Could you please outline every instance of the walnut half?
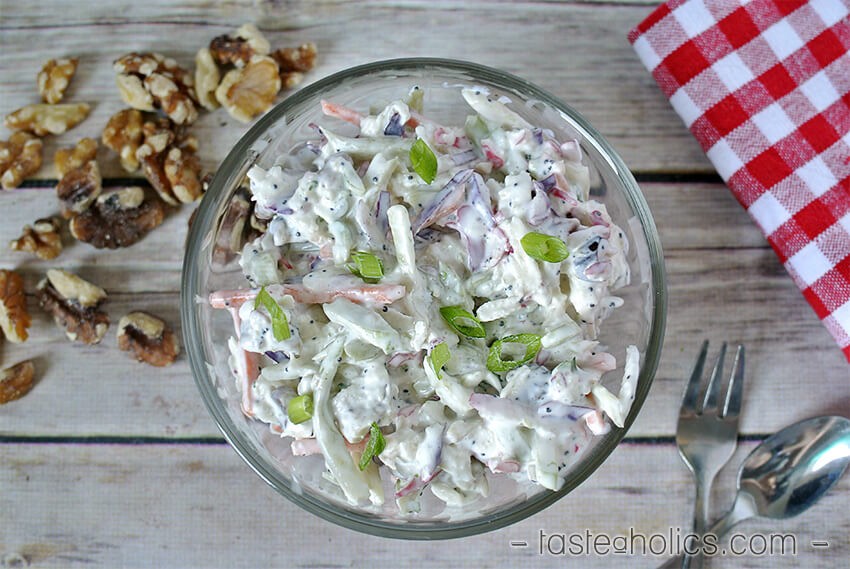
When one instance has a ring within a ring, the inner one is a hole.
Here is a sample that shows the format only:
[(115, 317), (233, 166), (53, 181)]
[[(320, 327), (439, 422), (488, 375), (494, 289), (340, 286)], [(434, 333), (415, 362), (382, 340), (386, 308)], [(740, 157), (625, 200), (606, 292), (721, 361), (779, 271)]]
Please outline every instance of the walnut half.
[(136, 157), (136, 153), (144, 138), (143, 130), (143, 115), (139, 110), (131, 108), (119, 111), (110, 118), (102, 134), (102, 141), (104, 145), (119, 154), (122, 167), (128, 172), (136, 172), (139, 168), (139, 162)]
[(95, 344), (101, 341), (109, 327), (109, 316), (98, 308), (106, 298), (106, 292), (101, 288), (67, 271), (52, 269), (47, 272), (47, 277), (37, 285), (37, 297), (42, 308), (52, 316), (57, 326), (63, 329), (70, 340), (79, 340), (87, 344)]
[(163, 320), (145, 312), (137, 311), (125, 315), (119, 322), (117, 334), (118, 345), (123, 350), (128, 351), (132, 350), (137, 360), (159, 367), (167, 366), (174, 362), (180, 350), (176, 336)]
[(28, 338), (28, 329), (31, 323), (31, 317), (27, 310), (22, 276), (13, 271), (2, 269), (0, 273), (0, 325), (7, 339), (14, 343), (21, 343)]
[(0, 184), (5, 190), (17, 188), (24, 179), (38, 171), (42, 164), (43, 141), (26, 132), (14, 132), (7, 142), (0, 142)]
[(60, 232), (60, 222), (57, 217), (37, 219), (32, 226), (28, 225), (24, 226), (22, 235), (17, 239), (10, 242), (10, 249), (23, 252), (29, 252), (44, 260), (55, 259), (62, 252), (62, 242)]
[(150, 231), (161, 224), (164, 218), (165, 207), (159, 199), (147, 197), (143, 188), (134, 186), (105, 192), (99, 196), (92, 206), (83, 213), (72, 218), (70, 225), (71, 234), (78, 240), (88, 243), (97, 248), (107, 248), (112, 249), (129, 246), (140, 240)]
[(202, 194), (200, 161), (196, 154), (197, 148), (197, 139), (192, 136), (186, 136), (174, 130), (172, 125), (155, 124), (149, 121), (144, 124), (143, 129), (145, 139), (136, 154), (146, 178), (165, 203), (172, 205), (194, 201)]
[(66, 219), (86, 211), (102, 192), (102, 180), (96, 160), (91, 160), (81, 167), (73, 169), (63, 175), (56, 188), (57, 195), (62, 205), (62, 214)]
[(85, 103), (42, 104), (31, 104), (6, 115), (4, 122), (6, 127), (12, 130), (21, 130), (33, 133), (38, 136), (44, 136), (50, 134), (61, 134), (74, 127), (87, 117), (91, 107)]
[(114, 69), (117, 73), (116, 82), (124, 102), (135, 109), (151, 111), (158, 107), (172, 120), (178, 124), (192, 124), (198, 116), (195, 100), (193, 77), (174, 60), (155, 53), (148, 52), (144, 53), (132, 52), (117, 59), (114, 64)]
[(55, 104), (61, 101), (68, 86), (76, 71), (79, 60), (75, 58), (67, 59), (51, 59), (46, 62), (37, 76), (38, 89), (43, 101), (50, 104)]
[(267, 56), (255, 55), (246, 66), (229, 70), (222, 79), (215, 93), (218, 102), (236, 119), (243, 122), (249, 122), (255, 117), (271, 108), (277, 95), (281, 88), (281, 81), (277, 64), (272, 58)]
[(0, 404), (4, 404), (22, 397), (32, 389), (34, 376), (34, 366), (32, 360), (27, 360), (0, 371)]
[(57, 150), (54, 155), (54, 164), (60, 177), (72, 170), (83, 166), (90, 161), (95, 160), (97, 153), (98, 145), (97, 141), (91, 138), (83, 138), (72, 148), (62, 148)]

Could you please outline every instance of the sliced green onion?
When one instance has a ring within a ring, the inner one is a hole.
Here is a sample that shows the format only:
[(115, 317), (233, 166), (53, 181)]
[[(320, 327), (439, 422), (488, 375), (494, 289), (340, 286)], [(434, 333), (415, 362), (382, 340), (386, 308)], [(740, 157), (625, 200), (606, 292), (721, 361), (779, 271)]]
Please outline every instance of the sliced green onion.
[(384, 449), (386, 445), (386, 442), (382, 433), (378, 425), (373, 422), (370, 427), (370, 431), (369, 438), (361, 455), (358, 467), (361, 471), (366, 469), (373, 458), (379, 455)]
[(428, 357), (431, 364), (438, 379), (442, 379), (442, 367), (451, 359), (451, 354), (448, 346), (444, 343), (440, 343), (432, 348)]
[[(491, 345), (487, 360), (487, 368), (492, 372), (496, 373), (508, 371), (519, 367), (531, 361), (541, 349), (541, 335), (535, 334), (525, 333), (505, 337), (496, 341)], [(525, 346), (525, 352), (522, 358), (517, 360), (511, 359), (504, 359), (502, 352), (505, 344), (520, 344)]]
[(260, 306), (266, 309), (271, 319), (273, 335), (277, 341), (282, 341), (290, 338), (290, 332), (288, 322), (285, 313), (281, 307), (268, 292), (263, 285), (255, 300), (255, 310)]
[(297, 396), (289, 401), (287, 408), (287, 414), (290, 420), (294, 424), (300, 424), (310, 419), (313, 414), (313, 400), (312, 395), (308, 394)]
[(450, 327), (463, 336), (474, 338), (484, 338), (486, 334), (482, 323), (471, 313), (460, 306), (440, 307), (440, 313)]
[(424, 90), (418, 86), (414, 86), (410, 91), (404, 101), (410, 108), (420, 113), (423, 111)]
[(365, 282), (372, 284), (376, 284), (384, 276), (382, 260), (370, 252), (358, 251), (351, 254), (354, 265), (348, 265), (348, 270), (359, 277)]
[(410, 149), (409, 156), (414, 171), (428, 184), (432, 183), (436, 177), (438, 165), (436, 156), (424, 140), (418, 138)]
[(525, 252), (532, 258), (552, 263), (559, 263), (568, 257), (569, 253), (566, 245), (562, 240), (557, 237), (535, 232), (529, 232), (521, 240), (521, 244)]

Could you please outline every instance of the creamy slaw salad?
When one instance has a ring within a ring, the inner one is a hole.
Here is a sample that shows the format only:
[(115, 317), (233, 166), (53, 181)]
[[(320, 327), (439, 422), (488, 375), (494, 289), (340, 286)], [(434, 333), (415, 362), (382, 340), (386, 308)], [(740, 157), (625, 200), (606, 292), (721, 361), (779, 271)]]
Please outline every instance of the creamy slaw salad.
[(594, 435), (607, 433), (610, 422), (622, 427), (631, 406), (639, 372), (639, 352), (633, 345), (626, 348), (623, 377), (617, 394), (602, 386), (602, 375), (617, 368), (616, 359), (596, 341), (600, 325), (623, 301), (612, 292), (629, 283), (628, 242), (603, 205), (589, 197), (590, 177), (577, 140), (557, 141), (551, 131), (535, 127), (508, 107), (509, 101), (480, 87), (457, 87), (471, 111), (464, 125), (440, 125), (422, 112), (423, 91), (415, 86), (406, 96), (366, 115), (327, 101), (321, 104), (329, 123), (344, 120), (356, 135), (343, 135), (337, 127), (314, 125), (316, 138), (297, 146), (268, 170), (254, 165), (248, 173), (255, 214), (267, 222), (267, 231), (244, 247), (239, 261), (250, 288), (212, 293), (211, 306), (230, 309), (237, 331), (229, 341), (231, 367), (240, 387), (243, 413), (268, 424), (274, 432), (290, 438), (293, 455), (323, 454), (328, 477), (352, 505), (384, 503), (381, 473), (392, 482), (400, 510), (414, 513), (425, 488), (449, 506), (462, 506), (488, 494), (487, 470), (557, 491), (570, 465)]

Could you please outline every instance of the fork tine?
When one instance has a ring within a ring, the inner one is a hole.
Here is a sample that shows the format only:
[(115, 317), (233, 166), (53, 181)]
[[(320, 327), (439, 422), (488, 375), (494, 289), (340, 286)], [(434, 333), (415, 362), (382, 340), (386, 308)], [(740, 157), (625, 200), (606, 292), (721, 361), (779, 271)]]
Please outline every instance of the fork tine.
[(700, 384), (709, 344), (708, 340), (704, 340), (700, 352), (696, 361), (682, 401), (681, 410), (694, 411), (699, 391)]
[(723, 411), (723, 417), (737, 417), (740, 412), (742, 399), (744, 374), (745, 354), (744, 345), (738, 345), (732, 371)]
[(719, 397), (719, 393), (722, 381), (721, 375), (723, 371), (725, 357), (727, 346), (724, 341), (721, 346), (718, 356), (712, 371), (710, 379), (706, 387), (702, 404), (700, 411), (717, 408), (717, 402)]

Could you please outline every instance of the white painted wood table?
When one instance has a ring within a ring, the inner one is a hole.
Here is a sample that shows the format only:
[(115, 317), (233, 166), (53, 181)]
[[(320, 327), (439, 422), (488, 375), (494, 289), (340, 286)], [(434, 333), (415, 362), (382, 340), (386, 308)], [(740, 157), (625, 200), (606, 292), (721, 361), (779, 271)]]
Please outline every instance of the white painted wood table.
[[(247, 1), (203, 2), (168, 0), (93, 2), (0, 0), (0, 111), (7, 112), (37, 100), (35, 76), (42, 63), (51, 57), (78, 56), (81, 64), (66, 98), (93, 104), (90, 118), (68, 133), (45, 140), (45, 166), (25, 188), (0, 194), (0, 243), (17, 237), (24, 224), (55, 212), (53, 152), (87, 135), (98, 138), (107, 118), (121, 107), (110, 62), (129, 50), (159, 51), (190, 67), (198, 47), (245, 22), (255, 22), (277, 46), (316, 42), (320, 55), (307, 83), (355, 64), (401, 56), (455, 57), (497, 67), (527, 78), (571, 103), (613, 143), (639, 178), (658, 225), (665, 252), (669, 286), (669, 316), (661, 365), (643, 412), (624, 442), (590, 480), (551, 508), (517, 525), (476, 537), (439, 543), (402, 542), (361, 535), (329, 525), (284, 500), (252, 473), (222, 439), (196, 391), (185, 356), (165, 370), (138, 364), (117, 348), (113, 332), (97, 347), (67, 342), (31, 296), (36, 283), (50, 266), (71, 269), (108, 289), (112, 323), (131, 308), (165, 315), (177, 329), (182, 246), (192, 205), (170, 214), (163, 226), (129, 249), (108, 252), (70, 241), (60, 258), (47, 262), (0, 247), (0, 268), (15, 268), (24, 275), (33, 322), (30, 340), (21, 345), (0, 344), (2, 366), (34, 358), (39, 382), (25, 398), (0, 407), (0, 560), (8, 566), (59, 567), (518, 567), (655, 567), (663, 556), (560, 552), (559, 539), (587, 531), (609, 537), (688, 531), (694, 494), (690, 475), (679, 460), (673, 438), (683, 383), (702, 339), (745, 343), (748, 350), (746, 395), (739, 452), (718, 480), (714, 512), (727, 507), (732, 497), (736, 463), (766, 435), (795, 420), (822, 413), (850, 414), (850, 368), (750, 219), (733, 199), (628, 45), (625, 33), (648, 14), (656, 3), (633, 0), (594, 2)], [(740, 529), (747, 537), (780, 533), (794, 536), (797, 554), (713, 558), (711, 567), (837, 567), (850, 556), (850, 478), (812, 511), (786, 522), (751, 521)], [(212, 170), (247, 127), (219, 111), (204, 114), (195, 127), (205, 170)], [(114, 157), (103, 152), (100, 163), (107, 179), (123, 176)]]

